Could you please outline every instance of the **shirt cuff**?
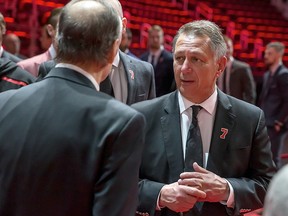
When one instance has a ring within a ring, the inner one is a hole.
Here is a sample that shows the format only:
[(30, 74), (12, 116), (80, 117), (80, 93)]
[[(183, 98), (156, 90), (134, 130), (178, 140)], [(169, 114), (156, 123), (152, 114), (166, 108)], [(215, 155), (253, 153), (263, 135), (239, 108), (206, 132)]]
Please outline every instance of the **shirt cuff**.
[[(159, 202), (161, 190), (159, 194), (158, 194), (156, 206), (156, 210), (160, 211), (161, 209)], [(162, 206), (162, 208), (163, 208), (163, 207)]]
[(234, 208), (235, 203), (234, 200), (235, 202), (234, 195), (234, 190), (231, 184), (225, 179), (227, 181), (230, 191), (228, 198), (228, 200), (226, 201), (220, 201), (221, 204), (225, 205), (229, 208)]

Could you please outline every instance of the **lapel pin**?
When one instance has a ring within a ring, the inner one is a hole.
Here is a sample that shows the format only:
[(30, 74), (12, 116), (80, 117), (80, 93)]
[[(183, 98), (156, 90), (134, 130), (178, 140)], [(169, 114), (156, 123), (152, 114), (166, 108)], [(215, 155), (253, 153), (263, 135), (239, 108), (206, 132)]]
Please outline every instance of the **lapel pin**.
[(228, 133), (228, 129), (226, 128), (221, 128), (222, 135), (221, 133), (220, 137), (221, 139), (225, 139), (225, 138)]
[(130, 76), (133, 81), (134, 79), (134, 72), (131, 70), (129, 70)]

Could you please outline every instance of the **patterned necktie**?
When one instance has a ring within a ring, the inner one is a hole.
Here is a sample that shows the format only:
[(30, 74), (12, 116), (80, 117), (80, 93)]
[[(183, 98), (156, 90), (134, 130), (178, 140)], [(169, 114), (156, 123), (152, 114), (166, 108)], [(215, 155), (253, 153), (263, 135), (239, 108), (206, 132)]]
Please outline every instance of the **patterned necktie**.
[(201, 106), (193, 105), (192, 107), (193, 113), (192, 118), (192, 122), (189, 129), (187, 138), (186, 147), (185, 162), (185, 166), (184, 171), (188, 171), (189, 172), (194, 171), (193, 166), (193, 162), (197, 162), (199, 166), (203, 167), (203, 149), (201, 136), (197, 117), (199, 111), (202, 107)]
[(105, 80), (103, 80), (100, 84), (100, 91), (109, 95), (113, 97), (114, 97), (114, 94), (113, 87), (110, 80), (109, 76), (107, 76)]

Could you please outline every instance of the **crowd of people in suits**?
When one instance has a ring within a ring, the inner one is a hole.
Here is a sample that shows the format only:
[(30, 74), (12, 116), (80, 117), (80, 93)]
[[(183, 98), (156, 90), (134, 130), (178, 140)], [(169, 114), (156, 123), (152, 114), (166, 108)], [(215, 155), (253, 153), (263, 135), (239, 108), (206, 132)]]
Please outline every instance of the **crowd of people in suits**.
[[(257, 96), (251, 66), (233, 57), (233, 41), (222, 33), (215, 23), (205, 20), (192, 21), (180, 27), (173, 40), (172, 53), (164, 48), (164, 31), (159, 25), (152, 25), (148, 32), (147, 52), (138, 57), (129, 50), (132, 40), (132, 32), (127, 27), (127, 19), (118, 0), (72, 0), (62, 8), (57, 8), (52, 11), (44, 28), (52, 43), (43, 54), (20, 60), (19, 51), (12, 54), (3, 49), (2, 43), (6, 30), (5, 18), (0, 13), (0, 191), (0, 215), (6, 216), (15, 215), (71, 216), (88, 215), (130, 216), (134, 215), (159, 216), (181, 216), (241, 215), (264, 207), (264, 216), (273, 216), (265, 207), (277, 206), (272, 202), (278, 183), (269, 184), (275, 174), (284, 166), (281, 156), (288, 143), (288, 70), (281, 61), (286, 48), (280, 41), (267, 44), (264, 54), (264, 61), (268, 69), (264, 76), (262, 94)], [(272, 190), (265, 199), (267, 191)]]

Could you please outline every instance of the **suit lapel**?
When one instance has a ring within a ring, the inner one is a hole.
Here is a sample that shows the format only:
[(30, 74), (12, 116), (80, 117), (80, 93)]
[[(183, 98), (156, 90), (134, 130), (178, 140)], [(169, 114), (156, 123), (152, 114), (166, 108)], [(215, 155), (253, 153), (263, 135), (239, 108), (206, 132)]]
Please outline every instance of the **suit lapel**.
[[(217, 108), (215, 116), (213, 131), (212, 135), (208, 161), (207, 164), (207, 169), (221, 176), (221, 172), (223, 169), (223, 159), (227, 153), (227, 146), (229, 145), (234, 125), (235, 125), (235, 120), (236, 116), (232, 113), (232, 106), (227, 96), (222, 92), (218, 89), (218, 101)], [(230, 166), (227, 163), (226, 166)]]
[(120, 60), (122, 61), (126, 78), (127, 82), (127, 102), (125, 103), (130, 104), (134, 103), (133, 102), (133, 98), (135, 98), (135, 96), (136, 92), (132, 90), (136, 88), (136, 85), (134, 80), (135, 78), (135, 74), (136, 68), (134, 64), (132, 62), (129, 57), (125, 56), (127, 55), (120, 51), (119, 50)]
[(179, 178), (179, 174), (183, 172), (184, 168), (183, 152), (182, 145), (181, 131), (180, 122), (180, 112), (178, 102), (177, 90), (168, 96), (164, 104), (164, 110), (165, 114), (161, 117), (161, 121), (162, 131), (165, 148), (166, 155), (167, 157), (169, 170), (171, 174), (170, 177), (170, 182), (176, 182)]

